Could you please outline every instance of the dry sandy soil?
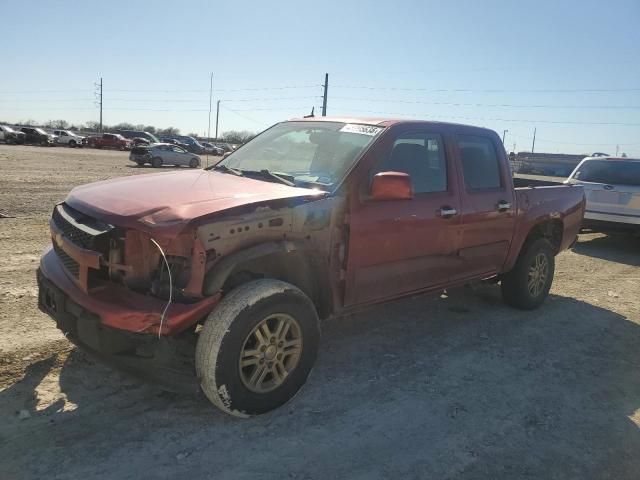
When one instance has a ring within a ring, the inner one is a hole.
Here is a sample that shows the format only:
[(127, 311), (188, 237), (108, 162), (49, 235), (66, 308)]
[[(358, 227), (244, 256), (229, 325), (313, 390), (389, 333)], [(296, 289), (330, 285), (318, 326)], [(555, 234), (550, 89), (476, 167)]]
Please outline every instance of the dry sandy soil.
[(337, 478), (425, 478), (638, 479), (640, 472), (640, 239), (584, 234), (574, 249), (558, 256), (556, 279), (549, 299), (540, 310), (525, 313), (503, 306), (496, 286), (459, 289), (442, 298), (415, 297), (325, 323), (318, 365), (301, 393), (283, 408), (255, 419), (241, 420), (223, 415), (203, 399), (170, 394), (100, 365), (70, 345), (48, 317), (37, 310), (35, 272), (41, 250), (48, 243), (47, 220), (54, 206), (72, 186), (100, 179), (149, 171), (129, 165), (125, 152), (0, 146), (0, 212), (13, 218), (0, 218), (0, 411), (0, 479), (45, 478), (279, 478), (312, 479)]

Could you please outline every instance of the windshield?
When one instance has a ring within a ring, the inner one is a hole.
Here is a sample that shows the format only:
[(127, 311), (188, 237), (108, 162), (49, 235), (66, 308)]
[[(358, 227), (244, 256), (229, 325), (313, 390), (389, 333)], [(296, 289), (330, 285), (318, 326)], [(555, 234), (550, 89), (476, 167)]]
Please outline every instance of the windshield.
[(259, 135), (218, 164), (240, 171), (255, 171), (259, 172), (264, 170), (289, 177), (295, 185), (314, 184), (329, 187), (337, 185), (359, 156), (372, 142), (383, 129), (377, 126), (331, 122), (305, 122), (286, 122), (278, 124)]
[(640, 161), (616, 160), (586, 160), (576, 170), (571, 178), (582, 181), (608, 184), (629, 185), (640, 186)]
[(35, 128), (34, 130), (39, 133), (43, 135), (48, 135), (43, 129), (39, 128)]

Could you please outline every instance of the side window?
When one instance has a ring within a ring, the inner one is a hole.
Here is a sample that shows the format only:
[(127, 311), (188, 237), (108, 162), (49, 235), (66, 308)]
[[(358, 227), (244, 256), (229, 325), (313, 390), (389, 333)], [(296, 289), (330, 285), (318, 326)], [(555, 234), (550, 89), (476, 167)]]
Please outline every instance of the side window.
[(457, 141), (465, 184), (466, 188), (470, 190), (478, 189), (497, 188), (501, 187), (502, 185), (499, 161), (495, 147), (491, 139), (485, 137), (470, 135), (457, 135)]
[(442, 137), (438, 134), (419, 132), (411, 132), (399, 136), (395, 141), (389, 155), (378, 167), (376, 172), (387, 171), (397, 171), (411, 175), (413, 194), (435, 192), (442, 192), (447, 190), (447, 166)]

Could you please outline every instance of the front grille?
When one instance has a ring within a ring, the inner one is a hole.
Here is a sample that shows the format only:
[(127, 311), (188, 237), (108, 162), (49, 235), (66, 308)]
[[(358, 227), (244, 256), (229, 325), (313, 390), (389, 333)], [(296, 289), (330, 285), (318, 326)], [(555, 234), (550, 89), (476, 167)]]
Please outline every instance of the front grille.
[(72, 258), (68, 255), (59, 247), (54, 242), (53, 246), (54, 250), (61, 261), (66, 270), (70, 273), (77, 279), (79, 278), (79, 267), (80, 269), (79, 263)]
[[(54, 209), (52, 218), (54, 223), (61, 231), (63, 235), (76, 245), (84, 249), (95, 249), (99, 246), (96, 245), (97, 238), (102, 236), (103, 233), (107, 233), (112, 227), (100, 224), (95, 220), (80, 213), (63, 204), (58, 206)], [(65, 216), (60, 210), (64, 210)], [(86, 229), (81, 228), (85, 225)]]

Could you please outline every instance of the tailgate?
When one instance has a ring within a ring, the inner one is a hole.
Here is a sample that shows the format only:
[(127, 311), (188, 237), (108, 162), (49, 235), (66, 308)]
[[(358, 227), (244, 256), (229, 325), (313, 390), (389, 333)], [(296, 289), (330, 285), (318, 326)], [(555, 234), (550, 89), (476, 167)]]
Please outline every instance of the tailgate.
[(587, 201), (587, 212), (593, 213), (608, 214), (635, 217), (640, 217), (640, 186), (598, 184), (582, 183), (584, 189)]

